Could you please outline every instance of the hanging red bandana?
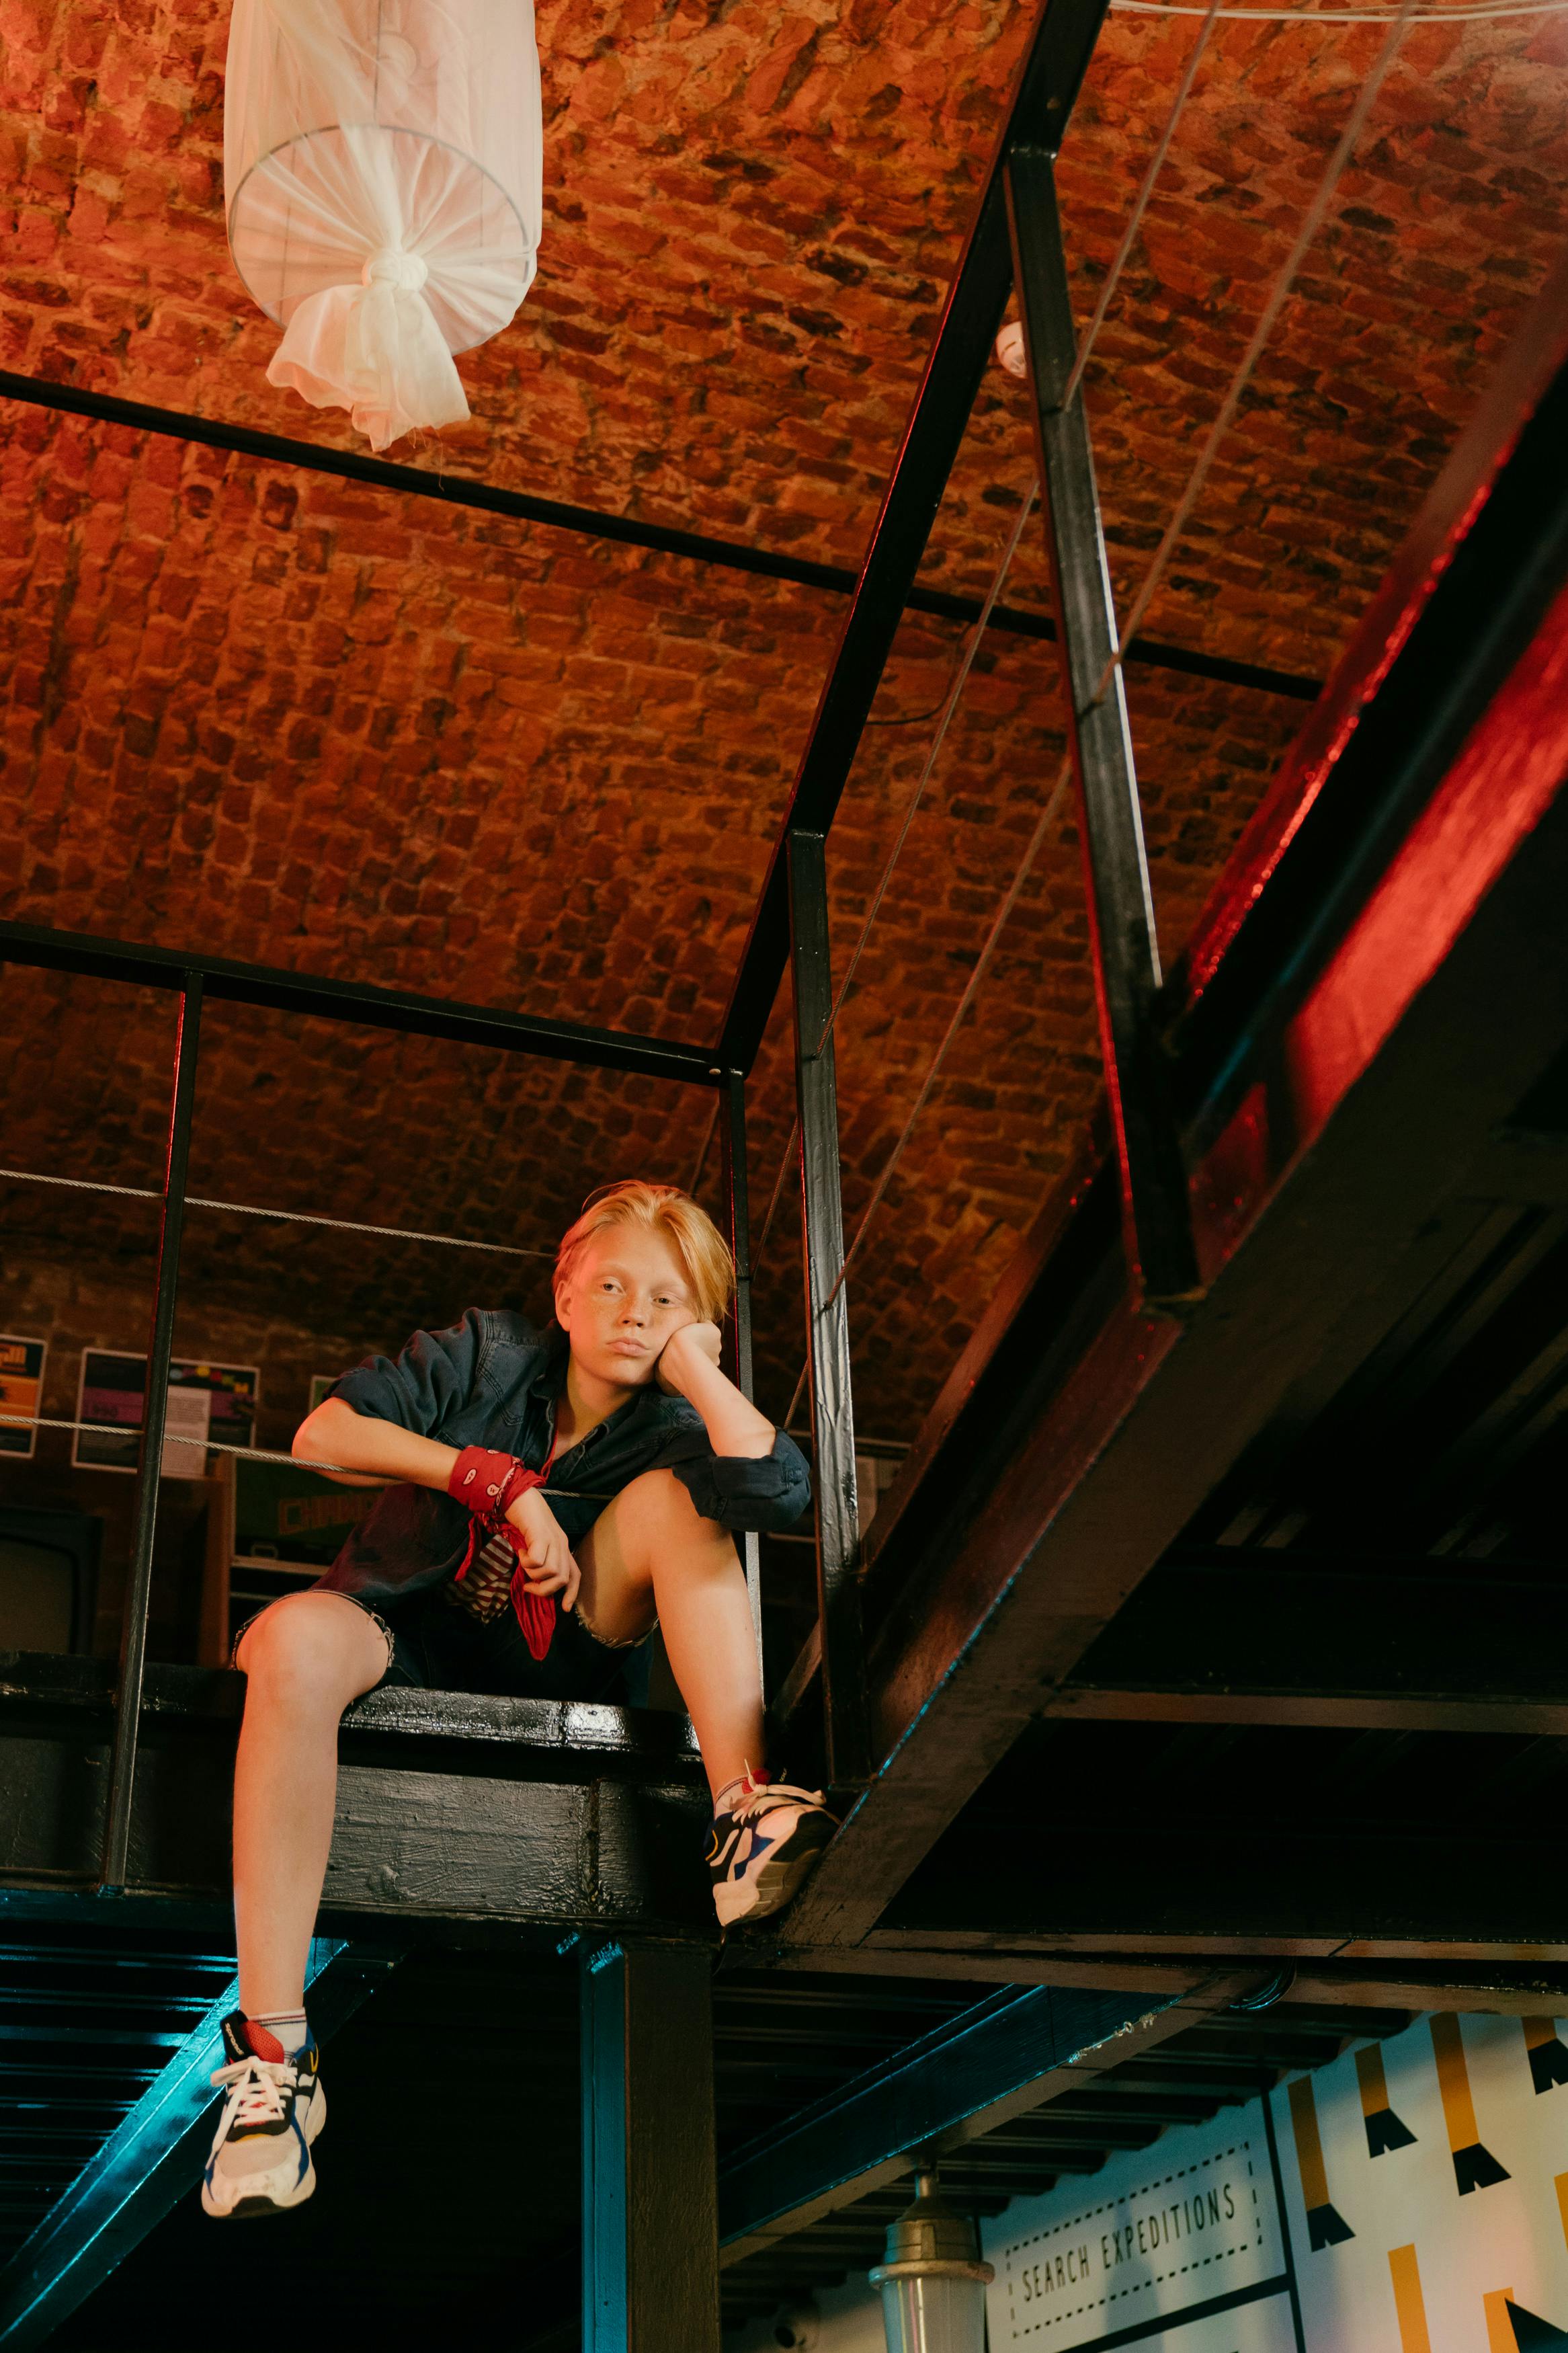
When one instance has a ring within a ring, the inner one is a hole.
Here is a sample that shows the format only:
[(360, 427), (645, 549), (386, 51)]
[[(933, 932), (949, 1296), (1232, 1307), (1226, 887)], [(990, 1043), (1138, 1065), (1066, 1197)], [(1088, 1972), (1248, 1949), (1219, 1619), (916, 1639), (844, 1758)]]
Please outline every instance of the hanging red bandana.
[[(520, 1556), (525, 1541), (505, 1516), (510, 1504), (519, 1495), (544, 1484), (550, 1467), (536, 1472), (511, 1455), (471, 1446), (461, 1451), (448, 1482), (447, 1493), (474, 1515), (468, 1551), (456, 1577), (460, 1583), (483, 1547), (483, 1541), (499, 1535)], [(542, 1662), (550, 1649), (557, 1620), (557, 1598), (530, 1588), (521, 1558), (510, 1582), (511, 1606), (531, 1657)]]

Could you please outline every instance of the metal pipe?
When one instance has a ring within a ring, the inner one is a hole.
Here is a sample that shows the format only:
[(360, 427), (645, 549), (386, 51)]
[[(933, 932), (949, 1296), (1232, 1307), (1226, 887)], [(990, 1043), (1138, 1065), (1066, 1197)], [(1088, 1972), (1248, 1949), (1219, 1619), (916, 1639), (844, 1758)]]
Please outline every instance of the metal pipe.
[(787, 838), (790, 949), (792, 962), (811, 1415), (816, 1453), (814, 1495), (827, 1778), (841, 1788), (863, 1782), (868, 1768), (858, 1563), (858, 1530), (847, 1293), (839, 1282), (844, 1250), (834, 1042), (829, 1023), (832, 997), (824, 836), (799, 830)]
[(632, 1033), (599, 1029), (352, 981), (211, 957), (6, 921), (0, 923), (0, 963), (67, 972), (146, 987), (182, 990), (189, 971), (200, 970), (206, 998), (497, 1050), (628, 1071), (707, 1088), (718, 1083), (713, 1054), (707, 1048)]
[(127, 1880), (157, 1512), (176, 1303), (179, 1260), (195, 1098), (203, 987), (199, 971), (186, 974), (176, 1027), (172, 1107), (146, 1380), (132, 1557), (123, 1618), (121, 1659), (100, 1888), (107, 1893), (121, 1892)]
[(718, 2254), (710, 1952), (706, 1945), (641, 1944), (626, 1937), (584, 1953), (581, 1962), (582, 2353), (721, 2353)]
[(1061, 405), (1078, 348), (1050, 156), (1043, 148), (1020, 145), (1008, 156), (1004, 174), (1015, 281), (1023, 325), (1071, 753), (1077, 787), (1102, 1056), (1121, 1172), (1124, 1243), (1131, 1278), (1152, 1305), (1181, 1306), (1199, 1293), (1185, 1174), (1154, 1023), (1162, 976), (1122, 672), (1112, 665), (1118, 635), (1088, 426), (1080, 390)]
[[(0, 397), (233, 452), (267, 462), (355, 480), (371, 487), (464, 507), (839, 595), (853, 594), (858, 578), (853, 570), (688, 532), (676, 527), (500, 489), (485, 482), (311, 443), (0, 370)], [(1154, 667), (1300, 699), (1315, 700), (1321, 681), (1140, 638), (1128, 648), (1128, 658)], [(913, 585), (904, 596), (907, 609), (968, 623), (981, 611), (978, 598)], [(1037, 639), (1052, 639), (1056, 627), (1048, 615), (1000, 606), (991, 615), (991, 627)]]
[[(717, 1107), (721, 1124), (722, 1187), (736, 1280), (730, 1334), (732, 1377), (747, 1400), (754, 1398), (752, 1334), (752, 1275), (744, 1078), (732, 1071), (722, 1080)], [(756, 1531), (742, 1531), (739, 1542), (752, 1615), (760, 1674), (763, 1673), (760, 1584), (760, 1543)]]
[(795, 831), (829, 831), (987, 366), (1013, 282), (1002, 172), (1010, 146), (1022, 135), (1047, 135), (1059, 148), (1103, 20), (1107, 0), (1042, 0), (903, 436), (773, 850), (725, 1017), (717, 1057), (727, 1068), (752, 1068), (789, 956), (787, 843)]

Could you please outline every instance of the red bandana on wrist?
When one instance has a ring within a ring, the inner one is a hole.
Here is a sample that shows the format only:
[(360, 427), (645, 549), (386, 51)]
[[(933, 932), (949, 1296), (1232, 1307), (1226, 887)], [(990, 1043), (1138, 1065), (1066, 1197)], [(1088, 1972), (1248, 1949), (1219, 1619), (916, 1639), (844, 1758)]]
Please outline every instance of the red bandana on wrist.
[[(474, 1524), (467, 1554), (456, 1575), (462, 1581), (480, 1548), (479, 1531), (502, 1536), (515, 1553), (521, 1554), (524, 1541), (504, 1514), (516, 1496), (544, 1484), (547, 1472), (531, 1471), (514, 1456), (477, 1447), (462, 1449), (448, 1481), (447, 1493), (473, 1514)], [(557, 1598), (530, 1589), (521, 1560), (510, 1580), (510, 1603), (531, 1657), (541, 1662), (550, 1650), (557, 1618)]]

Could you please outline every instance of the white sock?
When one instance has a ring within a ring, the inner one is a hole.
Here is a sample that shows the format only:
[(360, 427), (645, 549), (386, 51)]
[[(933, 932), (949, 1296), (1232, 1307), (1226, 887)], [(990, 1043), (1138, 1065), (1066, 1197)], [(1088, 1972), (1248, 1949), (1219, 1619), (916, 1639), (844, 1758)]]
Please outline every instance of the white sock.
[(264, 2013), (247, 2017), (247, 2023), (275, 2038), (282, 2047), (286, 2059), (291, 2060), (310, 2041), (310, 2033), (305, 2011), (300, 2009), (282, 2013)]

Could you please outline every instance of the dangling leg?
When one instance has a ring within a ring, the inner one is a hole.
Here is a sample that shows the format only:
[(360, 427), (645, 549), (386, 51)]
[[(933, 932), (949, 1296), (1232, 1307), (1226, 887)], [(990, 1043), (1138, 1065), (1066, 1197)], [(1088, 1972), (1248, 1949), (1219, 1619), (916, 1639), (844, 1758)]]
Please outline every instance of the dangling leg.
[(387, 1639), (371, 1615), (338, 1593), (307, 1592), (284, 1598), (258, 1618), (244, 1635), (237, 1662), (247, 1677), (245, 1712), (236, 1763), (234, 1814), (234, 1889), (242, 2009), (252, 2017), (300, 2009), (303, 2002), (305, 1968), (327, 1864), (335, 1808), (338, 1724), (346, 1705), (379, 1683), (387, 1669)]
[(215, 2218), (262, 2214), (295, 2207), (313, 2193), (316, 2178), (310, 2147), (325, 2118), (315, 2047), (303, 2016), (305, 1969), (329, 1854), (335, 1805), (338, 1722), (346, 1704), (380, 1681), (388, 1664), (388, 1639), (370, 1615), (339, 1595), (306, 1592), (279, 1600), (248, 1627), (237, 1655), (248, 1684), (235, 1775), (234, 1876), (241, 2007), (224, 2022), (223, 2108), (202, 2187), (203, 2209)]
[(616, 1496), (574, 1550), (583, 1579), (577, 1606), (589, 1630), (611, 1644), (641, 1639), (657, 1617), (674, 1678), (689, 1713), (716, 1806), (710, 1866), (716, 1908), (723, 1925), (767, 1915), (789, 1900), (837, 1827), (816, 1793), (794, 1790), (767, 1780), (762, 1690), (748, 1591), (732, 1537), (719, 1524), (700, 1517), (686, 1488), (671, 1471), (656, 1471), (635, 1481)]
[(641, 1639), (658, 1620), (675, 1681), (688, 1707), (713, 1794), (763, 1763), (763, 1698), (749, 1596), (732, 1537), (721, 1525), (700, 1517), (686, 1488), (671, 1471), (645, 1473), (616, 1495), (575, 1551), (583, 1580), (577, 1606), (587, 1630), (612, 1645)]

